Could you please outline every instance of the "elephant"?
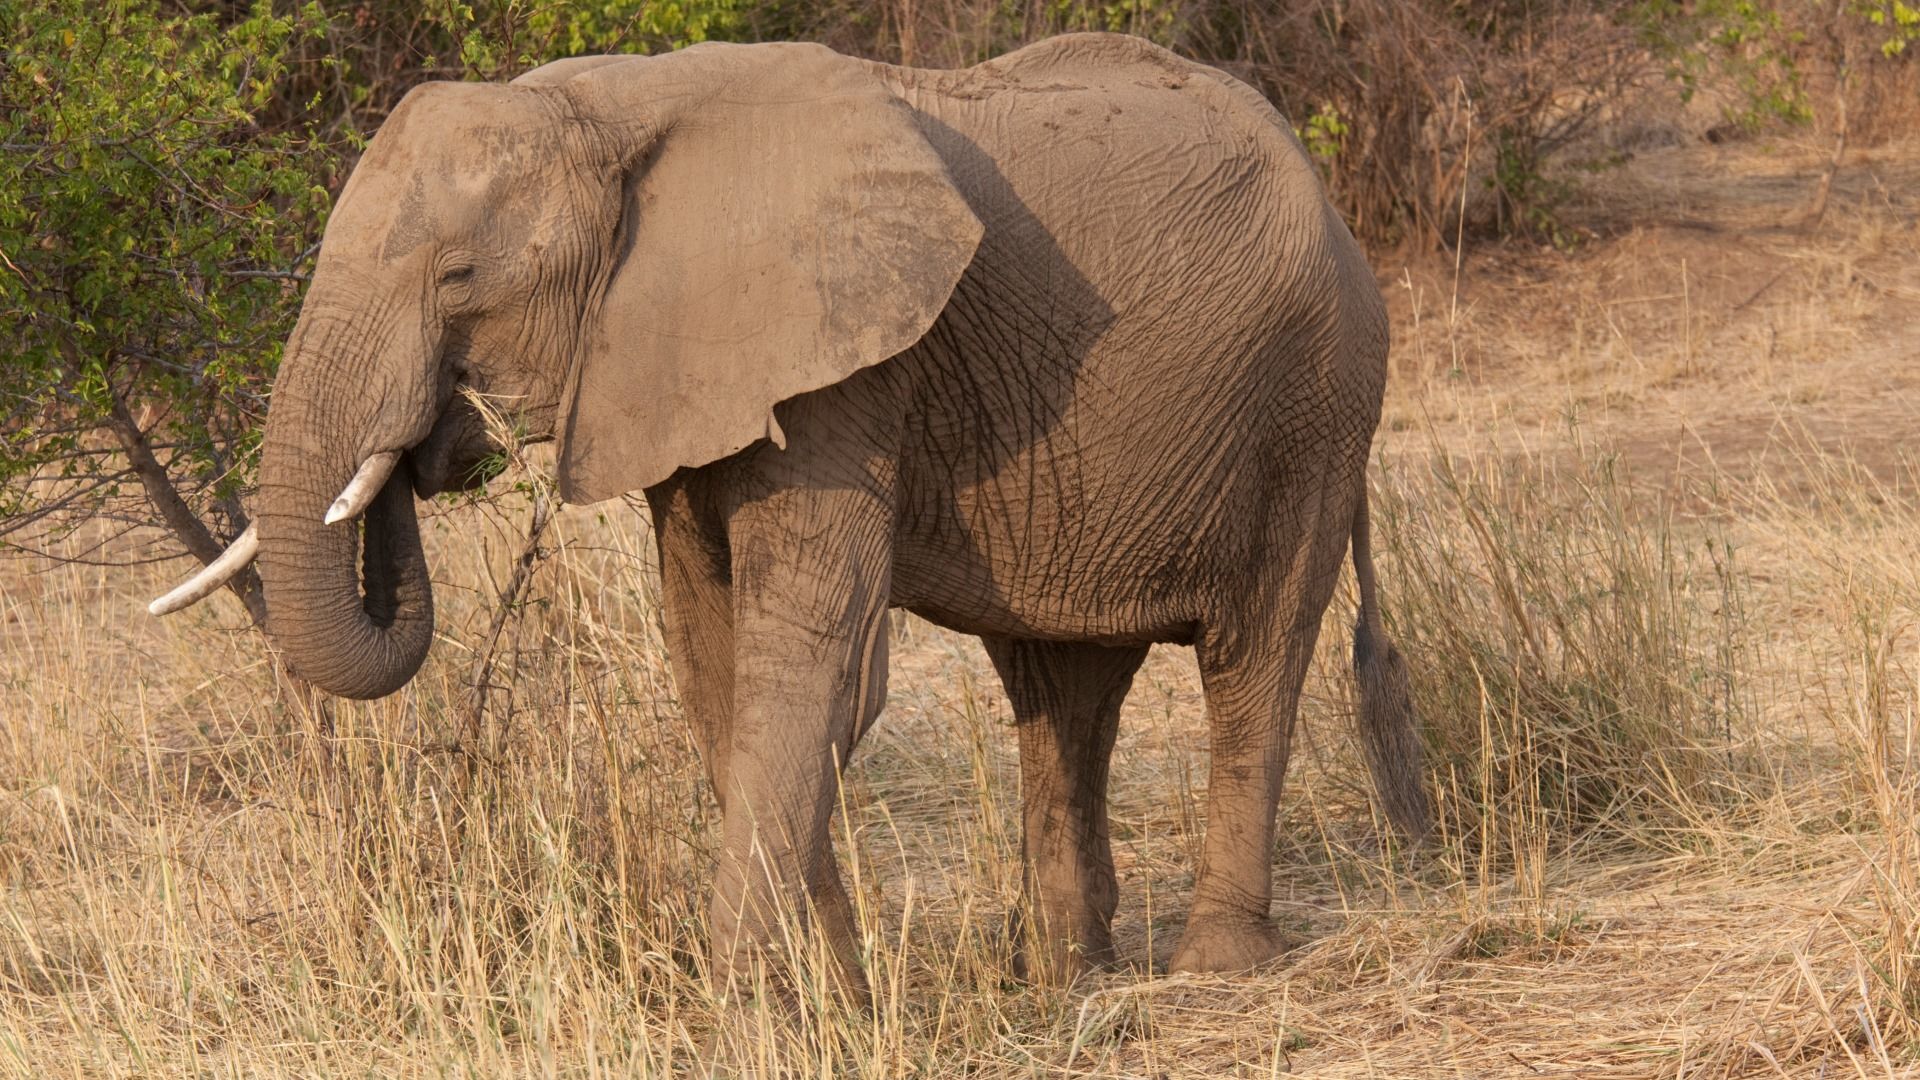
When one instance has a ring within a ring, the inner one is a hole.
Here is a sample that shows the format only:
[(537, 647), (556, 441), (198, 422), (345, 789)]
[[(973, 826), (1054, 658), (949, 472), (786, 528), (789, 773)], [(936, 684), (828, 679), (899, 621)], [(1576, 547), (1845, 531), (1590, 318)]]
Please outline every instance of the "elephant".
[(339, 197), (270, 398), (250, 530), (231, 553), (154, 608), (175, 609), (257, 558), (270, 636), (293, 671), (335, 695), (371, 699), (400, 689), (424, 661), (434, 619), (414, 500), (483, 483), (492, 445), (469, 391), (507, 404), (529, 437), (553, 439), (560, 497), (578, 505), (642, 490), (655, 529), (670, 667), (720, 806), (720, 851), (708, 912), (713, 977), (732, 978), (774, 955), (783, 912), (799, 912), (859, 985), (853, 917), (829, 845), (840, 770), (885, 700), (892, 608), (980, 638), (1010, 698), (1020, 757), (1024, 884), (1016, 964), (1069, 977), (1110, 963), (1117, 891), (1105, 797), (1122, 700), (1152, 644), (1194, 648), (1209, 716), (1208, 821), (1174, 971), (1245, 971), (1281, 952), (1270, 910), (1276, 813), (1299, 699), (1325, 611), (1350, 550), (1358, 581), (1356, 730), (1383, 808), (1399, 833), (1421, 837), (1430, 821), (1407, 666), (1385, 633), (1370, 551), (1366, 468), (1384, 394), (1388, 329), (1378, 284), (1288, 124), (1257, 90), (1131, 36), (1074, 33), (961, 70), (916, 69), (851, 58), (812, 43), (706, 44), (663, 55), (583, 57), (549, 63), (506, 84), (435, 82), (410, 90), (370, 142)]

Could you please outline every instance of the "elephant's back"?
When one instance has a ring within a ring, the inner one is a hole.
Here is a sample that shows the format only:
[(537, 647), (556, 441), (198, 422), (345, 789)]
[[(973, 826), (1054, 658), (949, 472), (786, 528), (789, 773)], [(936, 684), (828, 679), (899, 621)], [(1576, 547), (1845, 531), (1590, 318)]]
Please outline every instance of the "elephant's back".
[(925, 134), (990, 230), (1033, 220), (1045, 224), (1049, 239), (1114, 303), (1159, 286), (1139, 273), (1140, 253), (1148, 250), (1164, 273), (1217, 271), (1223, 262), (1240, 262), (1238, 277), (1253, 288), (1302, 269), (1297, 263), (1328, 231), (1319, 179), (1285, 121), (1257, 92), (1218, 70), (1192, 62), (1141, 39), (1112, 34), (1072, 34), (1046, 40), (968, 69), (929, 71), (873, 65), (916, 112)]
[(1306, 476), (1363, 451), (1377, 415), (1382, 350), (1342, 351), (1351, 323), (1380, 299), (1350, 238), (1328, 208), (1312, 169), (1272, 110), (1249, 88), (1134, 39), (1080, 34), (1044, 43), (967, 71), (928, 73), (906, 98), (987, 230), (977, 255), (927, 339), (895, 362), (910, 366), (915, 393), (903, 479), (898, 601), (962, 629), (1076, 637), (1176, 640), (1199, 619), (1209, 591), (1235, 588), (1233, 570), (1264, 558), (1263, 508), (1287, 499)]

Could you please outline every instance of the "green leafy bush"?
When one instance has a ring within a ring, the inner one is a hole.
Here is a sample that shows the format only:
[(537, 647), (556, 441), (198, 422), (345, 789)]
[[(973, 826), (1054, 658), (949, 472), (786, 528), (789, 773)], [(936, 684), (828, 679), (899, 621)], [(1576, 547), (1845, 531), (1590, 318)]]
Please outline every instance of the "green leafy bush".
[(31, 523), (69, 524), (99, 514), (135, 523), (161, 518), (196, 554), (215, 545), (197, 516), (210, 510), (235, 530), (250, 451), (282, 343), (298, 308), (300, 279), (330, 202), (325, 187), (335, 168), (335, 151), (299, 125), (270, 130), (259, 123), (286, 79), (290, 43), (324, 28), (315, 5), (279, 16), (262, 4), (236, 17), (163, 15), (149, 0), (0, 0), (0, 25), (10, 46), (0, 64), (0, 137), (7, 169), (0, 193), (0, 396), (7, 416), (0, 435), (0, 528), (16, 536)]
[[(0, 0), (0, 141), (7, 165), (0, 191), (0, 426), (0, 539), (22, 546), (90, 520), (163, 527), (177, 545), (208, 561), (246, 522), (239, 496), (250, 481), (254, 448), (281, 346), (291, 328), (328, 208), (365, 136), (409, 87), (431, 78), (505, 78), (553, 58), (580, 52), (670, 48), (729, 33), (738, 0), (524, 4), (516, 2), (371, 3), (331, 14), (315, 2), (277, 14), (270, 5), (183, 15), (150, 0)], [(257, 585), (248, 573), (235, 584), (258, 619)]]

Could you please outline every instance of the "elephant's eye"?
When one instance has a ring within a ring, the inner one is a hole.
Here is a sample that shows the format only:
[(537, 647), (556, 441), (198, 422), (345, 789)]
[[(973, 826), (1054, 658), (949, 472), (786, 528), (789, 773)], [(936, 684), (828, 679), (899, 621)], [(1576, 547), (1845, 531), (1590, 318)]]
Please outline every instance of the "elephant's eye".
[(444, 286), (457, 285), (467, 282), (472, 278), (475, 268), (471, 265), (462, 265), (449, 266), (441, 272), (439, 278), (439, 283)]

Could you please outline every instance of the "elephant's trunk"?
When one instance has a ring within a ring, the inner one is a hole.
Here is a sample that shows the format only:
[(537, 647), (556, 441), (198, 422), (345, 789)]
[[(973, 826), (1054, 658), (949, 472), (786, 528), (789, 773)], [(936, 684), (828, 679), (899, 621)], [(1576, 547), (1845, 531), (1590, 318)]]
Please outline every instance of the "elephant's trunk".
[[(264, 436), (256, 514), (259, 533), (259, 569), (268, 610), (267, 629), (294, 672), (335, 695), (372, 699), (397, 691), (415, 674), (429, 649), (433, 624), (431, 589), (413, 505), (411, 467), (402, 459), (364, 514), (364, 545), (361, 524), (353, 519), (325, 524), (330, 505), (357, 473), (365, 447), (383, 440), (367, 432), (367, 381), (300, 346), (314, 336), (296, 331), (278, 380)], [(356, 555), (364, 548), (363, 573), (357, 572)]]

